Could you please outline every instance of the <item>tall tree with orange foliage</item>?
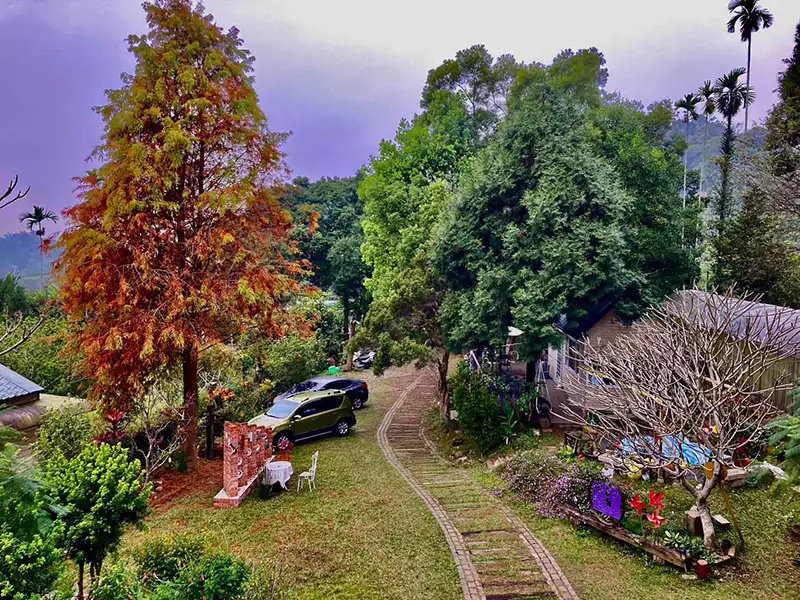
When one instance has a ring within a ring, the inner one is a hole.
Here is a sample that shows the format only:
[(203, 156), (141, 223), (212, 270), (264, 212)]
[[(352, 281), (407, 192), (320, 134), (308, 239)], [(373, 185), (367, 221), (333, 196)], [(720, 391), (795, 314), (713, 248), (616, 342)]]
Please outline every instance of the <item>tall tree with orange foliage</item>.
[(70, 224), (58, 243), (63, 251), (58, 267), (64, 305), (75, 331), (69, 347), (80, 357), (79, 368), (95, 382), (89, 396), (105, 409), (124, 409), (145, 390), (163, 368), (182, 367), (188, 467), (196, 465), (198, 418), (198, 358), (202, 349), (255, 323), (265, 334), (277, 337), (304, 325), (294, 319), (286, 304), (299, 291), (309, 264), (296, 258), (296, 246), (290, 235), (292, 218), (273, 192), (287, 173), (279, 147), (285, 136), (270, 132), (253, 88), (252, 59), (234, 27), (225, 33), (201, 5), (189, 0), (155, 0), (143, 4), (150, 32), (128, 37), (129, 49), (136, 59), (135, 73), (122, 75), (122, 88), (106, 92), (107, 104), (96, 109), (105, 122), (105, 135), (95, 154), (104, 164), (78, 181), (80, 202), (66, 212)]

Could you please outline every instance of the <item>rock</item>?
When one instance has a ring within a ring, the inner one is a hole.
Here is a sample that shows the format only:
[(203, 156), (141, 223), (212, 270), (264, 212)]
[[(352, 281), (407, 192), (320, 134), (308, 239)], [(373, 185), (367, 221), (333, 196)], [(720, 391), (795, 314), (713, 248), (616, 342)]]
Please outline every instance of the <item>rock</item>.
[(687, 528), (690, 535), (697, 537), (703, 536), (702, 524), (699, 511), (694, 507), (686, 512), (687, 520)]
[(451, 443), (453, 447), (461, 446), (464, 442), (463, 438), (457, 437), (456, 436)]
[(508, 457), (500, 457), (494, 460), (487, 460), (487, 467), (492, 470), (494, 470), (504, 465), (509, 462), (510, 458)]
[(469, 459), (467, 456), (463, 456), (459, 458), (458, 458), (456, 462), (460, 464), (462, 464), (466, 463)]
[(457, 450), (453, 452), (452, 452), (450, 456), (453, 459), (458, 459), (462, 457), (464, 457), (464, 453), (458, 450)]
[(738, 488), (744, 486), (748, 473), (746, 469), (736, 467), (728, 468), (728, 473), (725, 482), (730, 488)]

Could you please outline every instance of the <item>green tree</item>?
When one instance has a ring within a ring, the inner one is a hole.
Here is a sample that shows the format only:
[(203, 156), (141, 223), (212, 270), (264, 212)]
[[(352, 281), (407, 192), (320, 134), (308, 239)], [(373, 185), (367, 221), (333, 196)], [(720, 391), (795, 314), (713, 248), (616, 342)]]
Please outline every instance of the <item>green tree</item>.
[(734, 147), (736, 136), (733, 124), (733, 118), (744, 108), (750, 105), (754, 101), (755, 95), (751, 88), (739, 80), (745, 72), (745, 68), (737, 68), (718, 78), (715, 83), (717, 106), (720, 112), (726, 118), (726, 127), (721, 144), (720, 173), (720, 184), (716, 201), (716, 214), (718, 222), (718, 234), (723, 235), (726, 222), (731, 215), (733, 200), (732, 182), (731, 178), (732, 174)]
[(703, 148), (700, 182), (700, 196), (704, 196), (705, 192), (704, 183), (704, 178), (706, 166), (707, 154), (708, 127), (710, 118), (714, 115), (717, 109), (716, 102), (716, 93), (713, 85), (710, 80), (706, 80), (697, 93), (703, 104), (704, 127)]
[[(738, 24), (742, 42), (747, 42), (747, 71), (746, 88), (750, 89), (752, 35), (762, 29), (767, 29), (773, 24), (774, 18), (770, 11), (760, 6), (758, 0), (729, 0), (728, 10), (734, 14), (727, 23), (728, 33), (735, 33)], [(746, 136), (748, 129), (748, 122), (749, 104), (744, 104), (745, 112), (744, 130)]]
[(81, 396), (85, 391), (88, 381), (74, 371), (73, 363), (63, 352), (66, 346), (67, 328), (67, 321), (57, 310), (39, 318), (29, 316), (25, 321), (29, 329), (37, 328), (25, 342), (3, 356), (2, 360), (5, 365), (42, 386), (49, 393), (66, 396)]
[(593, 150), (584, 112), (571, 99), (547, 86), (528, 89), (523, 99), (461, 179), (457, 194), (437, 243), (436, 262), (449, 288), (442, 311), (449, 348), (459, 350), (504, 342), (511, 322), (524, 332), (520, 349), (526, 358), (535, 359), (557, 333), (557, 319), (566, 313), (569, 329), (595, 308), (627, 296), (635, 287), (637, 276), (627, 265), (629, 251), (623, 230), (631, 202), (613, 168)]
[(25, 289), (19, 282), (19, 277), (13, 273), (9, 273), (4, 279), (0, 279), (0, 314), (5, 316), (16, 313), (28, 313), (30, 306)]
[(672, 102), (665, 101), (652, 104), (645, 112), (640, 105), (610, 96), (604, 104), (590, 112), (594, 145), (614, 168), (623, 186), (631, 198), (631, 205), (626, 218), (626, 239), (630, 249), (629, 267), (644, 276), (640, 278), (638, 288), (641, 298), (635, 298), (630, 306), (630, 317), (636, 316), (639, 306), (660, 302), (663, 297), (691, 283), (697, 274), (694, 243), (682, 244), (682, 235), (690, 242), (697, 239), (702, 207), (697, 200), (697, 172), (689, 170), (687, 186), (687, 206), (684, 210), (681, 192), (683, 139), (671, 137)]
[(44, 222), (49, 220), (55, 224), (58, 220), (58, 214), (35, 205), (32, 212), (25, 213), (20, 216), (20, 221), (24, 224), (39, 237), (40, 255), (40, 275), (42, 288), (44, 285), (44, 269), (43, 267), (45, 246), (44, 245), (44, 234), (45, 236)]
[(119, 445), (99, 444), (88, 444), (75, 458), (69, 459), (56, 455), (49, 465), (46, 475), (53, 497), (65, 510), (58, 520), (63, 527), (63, 538), (61, 542), (67, 553), (79, 565), (78, 586), (78, 600), (84, 600), (84, 566), (89, 563), (92, 582), (100, 575), (104, 559), (108, 553), (118, 546), (122, 536), (124, 525), (139, 522), (147, 512), (151, 486), (145, 484), (145, 474), (137, 460), (131, 460), (126, 449)]
[(495, 60), (483, 45), (476, 45), (457, 52), (454, 58), (445, 60), (441, 65), (429, 71), (422, 94), (421, 107), (428, 110), (441, 103), (445, 95), (455, 95), (463, 104), (469, 117), (466, 123), (474, 144), (484, 138), (508, 112), (509, 97), (513, 83), (522, 65), (510, 55), (504, 55)]
[(696, 110), (697, 105), (702, 101), (697, 95), (693, 94), (687, 94), (681, 99), (675, 103), (675, 108), (679, 111), (683, 111), (683, 121), (685, 125), (686, 145), (686, 149), (684, 153), (684, 167), (683, 190), (684, 209), (686, 208), (687, 186), (688, 167), (689, 137), (689, 124), (690, 120), (695, 121), (700, 117)]
[(777, 305), (800, 308), (800, 256), (787, 240), (788, 236), (782, 224), (786, 221), (775, 214), (765, 193), (753, 187), (744, 195), (742, 210), (730, 223), (723, 237), (719, 238), (717, 245), (718, 260), (723, 265), (719, 284), (727, 286), (734, 285), (741, 290), (762, 296), (763, 301)]
[(784, 60), (786, 68), (779, 78), (779, 100), (772, 110), (767, 123), (768, 133), (765, 147), (769, 150), (772, 169), (778, 177), (788, 177), (795, 174), (800, 168), (800, 21), (796, 27), (795, 42), (792, 56)]

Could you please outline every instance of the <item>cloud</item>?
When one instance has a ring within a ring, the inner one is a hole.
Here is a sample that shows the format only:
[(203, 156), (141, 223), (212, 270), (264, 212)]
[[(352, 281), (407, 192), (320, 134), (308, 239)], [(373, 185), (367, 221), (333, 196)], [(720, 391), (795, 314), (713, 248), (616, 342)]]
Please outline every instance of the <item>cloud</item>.
[[(246, 45), (256, 56), (256, 88), (273, 130), (295, 132), (285, 147), (295, 173), (312, 177), (351, 174), (377, 151), (379, 139), (392, 136), (401, 117), (414, 114), (427, 71), (465, 47), (483, 42), (492, 54), (513, 53), (519, 60), (548, 62), (562, 49), (595, 46), (605, 53), (610, 71), (609, 87), (643, 103), (680, 96), (746, 61), (746, 46), (724, 29), (728, 15), (724, 1), (701, 0), (691, 3), (691, 10), (668, 9), (651, 0), (562, 0), (558, 2), (503, 0), (408, 0), (392, 3), (383, 0), (205, 0), (221, 27), (238, 26)], [(18, 172), (21, 184), (33, 187), (28, 201), (57, 210), (74, 202), (72, 178), (88, 168), (83, 159), (100, 140), (103, 125), (90, 107), (103, 101), (103, 89), (119, 86), (119, 73), (132, 70), (132, 60), (126, 49), (125, 35), (146, 31), (140, 0), (0, 0), (0, 67), (5, 91), (0, 96), (0, 185)], [(791, 53), (795, 25), (800, 17), (798, 0), (769, 0), (777, 21), (770, 30), (757, 33), (753, 47), (753, 82), (759, 95), (750, 117), (762, 118), (770, 107), (782, 58)], [(0, 213), (0, 233), (19, 228), (12, 214)]]

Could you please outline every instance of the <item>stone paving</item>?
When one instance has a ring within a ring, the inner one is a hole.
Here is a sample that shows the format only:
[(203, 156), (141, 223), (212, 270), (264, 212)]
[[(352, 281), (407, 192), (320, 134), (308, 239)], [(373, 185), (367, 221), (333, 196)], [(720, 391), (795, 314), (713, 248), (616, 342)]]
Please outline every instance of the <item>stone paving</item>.
[(524, 600), (545, 599), (578, 600), (577, 596), (552, 556), (524, 524), (500, 501), (489, 494), (474, 481), (468, 473), (444, 460), (424, 435), (421, 425), (423, 416), (435, 401), (436, 388), (431, 373), (424, 372), (404, 391), (386, 415), (378, 431), (378, 442), (388, 460), (424, 501), (442, 528), (457, 565), (465, 600)]

